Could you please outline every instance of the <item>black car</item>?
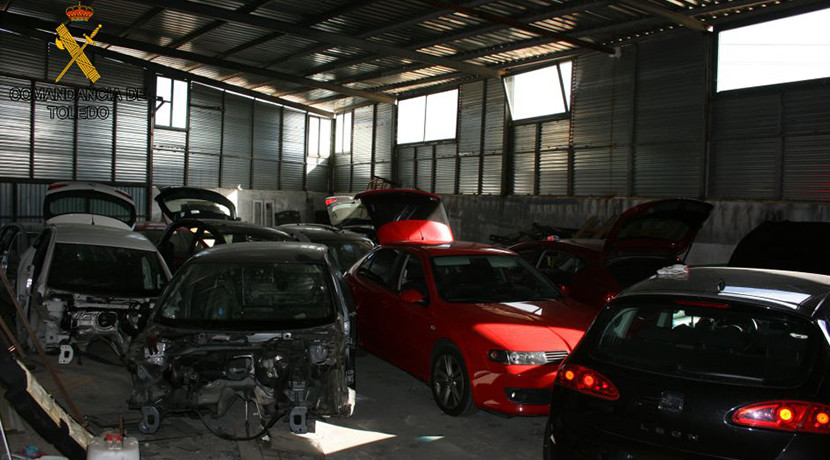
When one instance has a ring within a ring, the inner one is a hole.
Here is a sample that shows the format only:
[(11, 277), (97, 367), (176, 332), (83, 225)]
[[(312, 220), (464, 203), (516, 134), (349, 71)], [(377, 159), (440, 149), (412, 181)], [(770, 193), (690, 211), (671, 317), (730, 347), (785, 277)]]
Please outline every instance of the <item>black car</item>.
[[(332, 263), (325, 245), (295, 243), (248, 243), (214, 248), (197, 254), (180, 269), (160, 298), (145, 329), (133, 341), (126, 361), (135, 381), (129, 406), (142, 411), (141, 432), (152, 433), (158, 430), (162, 415), (180, 412), (196, 412), (210, 430), (219, 435), (210, 425), (226, 416), (234, 405), (244, 407), (245, 432), (235, 434), (248, 439), (261, 435), (283, 415), (287, 415), (292, 432), (307, 431), (307, 417), (351, 414), (354, 404), (354, 346), (352, 320), (342, 278)], [(261, 426), (248, 424), (248, 417), (258, 416)]]
[(828, 332), (830, 277), (805, 273), (734, 268), (695, 268), (684, 270), (677, 266), (624, 291), (603, 310), (558, 372), (544, 442), (545, 459), (622, 459), (639, 460), (746, 459), (793, 460), (825, 458), (830, 450), (830, 381), (825, 377), (830, 369), (830, 336)]
[(278, 226), (278, 229), (290, 234), (300, 240), (323, 244), (328, 246), (333, 259), (340, 269), (342, 274), (374, 247), (373, 241), (358, 233), (323, 224), (316, 224), (302, 223), (300, 224), (289, 224)]
[(830, 222), (765, 221), (745, 235), (735, 248), (729, 261), (729, 266), (798, 271), (830, 275), (830, 240), (827, 236), (830, 232)]

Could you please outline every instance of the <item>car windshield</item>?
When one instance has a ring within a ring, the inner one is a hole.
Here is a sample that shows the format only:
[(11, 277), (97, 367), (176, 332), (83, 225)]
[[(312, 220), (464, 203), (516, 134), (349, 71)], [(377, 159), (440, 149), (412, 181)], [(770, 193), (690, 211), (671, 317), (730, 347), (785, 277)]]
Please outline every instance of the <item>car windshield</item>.
[(177, 275), (164, 297), (159, 302), (157, 321), (175, 326), (238, 330), (266, 330), (310, 327), (334, 322), (333, 293), (325, 265), (308, 263), (245, 263), (203, 263), (190, 263)]
[(291, 241), (292, 239), (290, 235), (286, 235), (280, 232), (272, 231), (249, 230), (249, 231), (244, 230), (242, 231), (228, 231), (222, 233), (226, 243), (258, 242), (279, 241)]
[(798, 385), (811, 369), (816, 345), (816, 332), (809, 322), (797, 317), (769, 311), (759, 312), (721, 305), (700, 307), (671, 304), (646, 304), (641, 306), (631, 306), (606, 312), (597, 321), (597, 325), (604, 324), (592, 347), (592, 353), (597, 359), (619, 365), (646, 371), (695, 379), (761, 386), (783, 387)]
[(81, 244), (57, 243), (52, 257), (47, 284), (51, 289), (88, 294), (124, 297), (153, 297), (158, 296), (166, 280), (166, 276), (156, 252), (118, 247)]
[(519, 256), (501, 255), (460, 255), (458, 256), (439, 256), (432, 259), (436, 285), (442, 298), (449, 302), (505, 302), (552, 299), (561, 296), (550, 281), (533, 268)]
[(372, 249), (372, 245), (365, 241), (355, 240), (357, 241), (327, 241), (323, 243), (329, 247), (330, 251), (334, 256), (339, 268), (344, 272), (354, 265), (365, 254)]

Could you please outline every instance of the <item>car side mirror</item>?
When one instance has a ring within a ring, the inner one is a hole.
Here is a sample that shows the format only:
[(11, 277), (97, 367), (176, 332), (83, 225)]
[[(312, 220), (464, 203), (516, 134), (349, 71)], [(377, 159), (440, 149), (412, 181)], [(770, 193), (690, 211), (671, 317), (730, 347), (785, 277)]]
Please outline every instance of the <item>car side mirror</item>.
[(403, 291), (400, 295), (401, 299), (405, 302), (413, 304), (424, 304), (425, 300), (424, 296), (421, 292), (416, 289), (408, 289)]

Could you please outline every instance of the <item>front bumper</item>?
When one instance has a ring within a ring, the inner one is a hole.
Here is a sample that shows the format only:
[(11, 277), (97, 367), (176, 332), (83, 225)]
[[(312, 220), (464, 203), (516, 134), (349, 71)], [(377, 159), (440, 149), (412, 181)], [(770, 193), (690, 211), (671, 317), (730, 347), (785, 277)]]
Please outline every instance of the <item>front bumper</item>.
[(486, 369), (475, 372), (471, 379), (472, 383), (473, 398), (477, 406), (481, 408), (510, 415), (543, 416), (548, 414), (553, 384), (558, 368), (557, 364), (535, 365), (506, 365), (492, 362), (488, 364)]

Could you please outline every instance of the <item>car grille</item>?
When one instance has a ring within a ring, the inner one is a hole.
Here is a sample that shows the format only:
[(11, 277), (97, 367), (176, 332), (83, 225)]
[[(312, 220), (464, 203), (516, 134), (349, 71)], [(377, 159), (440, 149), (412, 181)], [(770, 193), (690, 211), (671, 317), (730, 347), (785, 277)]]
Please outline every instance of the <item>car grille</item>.
[(547, 363), (558, 363), (562, 361), (570, 354), (566, 351), (546, 351), (545, 354)]

